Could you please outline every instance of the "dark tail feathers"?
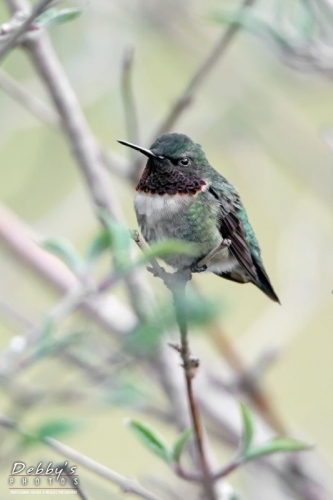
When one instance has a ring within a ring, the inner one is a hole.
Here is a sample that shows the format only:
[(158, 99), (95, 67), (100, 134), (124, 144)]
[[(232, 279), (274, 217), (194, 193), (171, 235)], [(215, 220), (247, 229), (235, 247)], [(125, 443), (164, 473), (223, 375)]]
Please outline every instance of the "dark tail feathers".
[(270, 299), (277, 303), (281, 304), (279, 299), (274, 290), (267, 274), (264, 268), (253, 259), (254, 260), (254, 264), (256, 269), (259, 281), (259, 283), (255, 283), (258, 288), (262, 290)]

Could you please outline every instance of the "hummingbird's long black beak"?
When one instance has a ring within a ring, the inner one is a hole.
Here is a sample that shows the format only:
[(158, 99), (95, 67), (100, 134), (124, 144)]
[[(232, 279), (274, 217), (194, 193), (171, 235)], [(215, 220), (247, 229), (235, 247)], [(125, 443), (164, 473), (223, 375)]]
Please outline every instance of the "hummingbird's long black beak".
[(121, 144), (129, 147), (140, 152), (149, 158), (161, 158), (148, 149), (144, 148), (126, 141), (120, 140), (116, 141), (119, 142)]

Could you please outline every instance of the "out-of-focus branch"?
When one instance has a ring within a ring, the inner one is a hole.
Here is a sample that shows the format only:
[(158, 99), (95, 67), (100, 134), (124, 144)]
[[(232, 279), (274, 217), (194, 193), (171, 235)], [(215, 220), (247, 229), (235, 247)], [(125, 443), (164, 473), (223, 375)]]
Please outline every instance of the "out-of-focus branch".
[(268, 395), (261, 386), (259, 379), (251, 377), (241, 357), (234, 346), (229, 340), (225, 332), (216, 324), (210, 329), (211, 338), (214, 344), (226, 361), (236, 374), (238, 379), (240, 388), (248, 397), (269, 425), (275, 430), (277, 434), (282, 436), (288, 434), (284, 424), (273, 407), (270, 397)]
[[(9, 52), (9, 51), (15, 47), (20, 37), (26, 33), (34, 20), (44, 11), (45, 11), (48, 6), (53, 0), (40, 0), (40, 2), (35, 5), (28, 16), (24, 21), (8, 38), (0, 47), (0, 62), (2, 61)], [(24, 7), (22, 10), (25, 11)]]
[[(128, 478), (110, 469), (96, 461), (84, 455), (64, 444), (50, 437), (45, 437), (44, 443), (58, 453), (63, 456), (82, 466), (100, 476), (119, 486), (124, 493), (130, 493), (145, 500), (162, 500), (162, 499), (139, 484), (137, 480), (130, 478)], [(0, 425), (18, 432), (22, 432), (14, 421), (2, 415), (0, 417)]]
[[(45, 85), (59, 115), (72, 151), (83, 175), (98, 216), (101, 209), (108, 213), (114, 218), (118, 217), (117, 207), (113, 205), (106, 186), (105, 175), (97, 143), (90, 130), (74, 92), (62, 68), (52, 47), (47, 33), (41, 30), (34, 37), (26, 40), (24, 45), (28, 52), (38, 73)], [(28, 10), (30, 6), (25, 0), (6, 0), (9, 7), (13, 12), (20, 10)]]
[(26, 42), (26, 46), (36, 68), (39, 74), (43, 80), (48, 90), (62, 121), (71, 148), (83, 175), (98, 216), (101, 209), (108, 213), (114, 218), (118, 218), (117, 208), (112, 203), (106, 184), (105, 174), (96, 142), (89, 128), (78, 102), (75, 94), (71, 87), (53, 50), (47, 35), (42, 33), (37, 38)]
[[(154, 134), (153, 141), (160, 135), (169, 131), (184, 111), (192, 102), (197, 91), (206, 79), (209, 73), (220, 59), (224, 56), (241, 27), (236, 21), (229, 26), (211, 52), (199, 67), (193, 76), (185, 89), (172, 106), (170, 110), (157, 130)], [(252, 6), (256, 0), (244, 0), (241, 7), (241, 11)]]
[[(6, 72), (0, 68), (0, 86), (4, 92), (18, 103), (24, 108), (31, 113), (39, 120), (49, 126), (60, 128), (61, 123), (60, 116), (49, 106), (43, 101), (25, 89), (26, 88), (13, 78)], [(101, 144), (98, 144), (100, 158), (104, 165), (111, 173), (115, 173), (121, 178), (129, 179), (131, 175), (131, 169), (129, 163), (121, 156), (104, 148)]]
[[(51, 285), (57, 289), (62, 293), (67, 293), (79, 285), (78, 280), (66, 266), (56, 257), (41, 248), (38, 244), (38, 237), (7, 208), (0, 204), (0, 239), (24, 264), (29, 266)], [(125, 333), (133, 327), (136, 321), (134, 314), (114, 297), (108, 296), (107, 298), (91, 299), (87, 299), (81, 306), (83, 311), (109, 332), (121, 334)]]
[(57, 114), (41, 100), (25, 90), (25, 89), (6, 73), (4, 70), (0, 69), (0, 86), (6, 93), (40, 120), (47, 125), (56, 126), (60, 126), (60, 120)]
[[(49, 38), (46, 32), (41, 31), (36, 37), (26, 40), (25, 47), (36, 69), (37, 73), (43, 81), (60, 116), (65, 133), (77, 163), (84, 178), (96, 215), (101, 223), (105, 225), (104, 217), (100, 217), (102, 212), (115, 220), (121, 220), (122, 216), (119, 208), (110, 194), (111, 187), (107, 185), (106, 175), (97, 142), (90, 129), (74, 92), (52, 46)], [(149, 307), (148, 302), (143, 294), (138, 291), (141, 287), (136, 272), (124, 280), (134, 309), (141, 318), (148, 313)], [(7, 0), (7, 4), (13, 9), (26, 7), (26, 0)]]
[[(132, 74), (134, 57), (134, 52), (133, 48), (128, 48), (125, 53), (123, 58), (122, 71), (121, 86), (125, 116), (127, 132), (127, 137), (129, 141), (135, 144), (139, 144), (139, 129), (137, 111), (133, 93)], [(135, 152), (130, 149), (129, 151), (131, 154)]]

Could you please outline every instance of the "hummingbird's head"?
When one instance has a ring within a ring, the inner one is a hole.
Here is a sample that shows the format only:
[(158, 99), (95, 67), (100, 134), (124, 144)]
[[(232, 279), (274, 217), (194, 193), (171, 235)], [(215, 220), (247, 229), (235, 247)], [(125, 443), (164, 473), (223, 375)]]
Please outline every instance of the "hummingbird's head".
[(179, 170), (185, 173), (189, 173), (195, 171), (208, 162), (200, 145), (195, 143), (187, 136), (183, 134), (173, 133), (161, 135), (152, 145), (149, 150), (125, 141), (117, 141), (122, 144), (139, 151), (149, 158), (147, 166), (158, 169), (162, 169)]

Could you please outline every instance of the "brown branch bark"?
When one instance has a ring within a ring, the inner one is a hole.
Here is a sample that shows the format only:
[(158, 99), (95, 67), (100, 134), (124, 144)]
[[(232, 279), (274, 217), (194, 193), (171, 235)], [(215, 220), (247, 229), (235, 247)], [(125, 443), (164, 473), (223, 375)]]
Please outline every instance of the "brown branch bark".
[(188, 279), (188, 275), (183, 276), (180, 272), (177, 281), (173, 286), (169, 287), (172, 293), (176, 317), (180, 332), (181, 342), (181, 346), (180, 353), (183, 363), (187, 394), (193, 428), (198, 454), (200, 466), (202, 473), (202, 483), (207, 500), (216, 500), (216, 494), (213, 481), (212, 480), (204, 443), (204, 438), (203, 429), (196, 400), (193, 389), (193, 382), (197, 366), (197, 359), (194, 367), (189, 346), (185, 299), (186, 295), (186, 286)]

